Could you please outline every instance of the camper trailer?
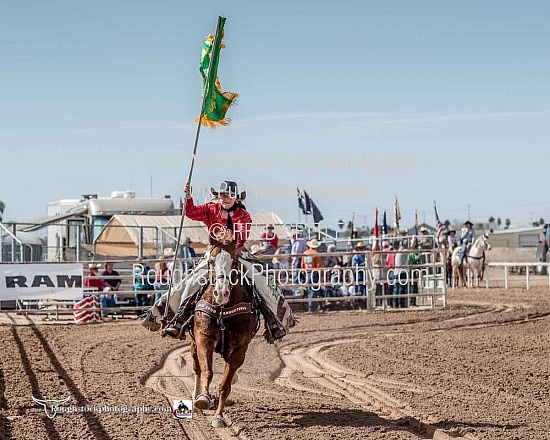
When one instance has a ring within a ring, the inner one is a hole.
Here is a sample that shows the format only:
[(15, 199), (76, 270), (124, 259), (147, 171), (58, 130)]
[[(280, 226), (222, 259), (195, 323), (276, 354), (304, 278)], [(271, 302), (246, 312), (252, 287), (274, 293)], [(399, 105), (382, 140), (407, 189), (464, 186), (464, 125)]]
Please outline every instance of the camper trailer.
[(174, 205), (169, 195), (159, 199), (149, 198), (137, 198), (134, 191), (113, 191), (109, 197), (103, 197), (96, 194), (85, 194), (79, 199), (65, 199), (48, 203), (47, 217), (26, 230), (36, 230), (47, 227), (47, 261), (73, 261), (81, 257), (82, 245), (91, 245), (114, 214), (149, 215), (175, 215)]

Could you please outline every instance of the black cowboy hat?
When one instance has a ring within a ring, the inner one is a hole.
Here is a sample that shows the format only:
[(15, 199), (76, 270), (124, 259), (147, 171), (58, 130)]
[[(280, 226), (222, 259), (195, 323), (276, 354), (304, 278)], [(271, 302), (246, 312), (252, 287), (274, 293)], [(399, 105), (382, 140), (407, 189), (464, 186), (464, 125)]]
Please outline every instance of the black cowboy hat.
[(246, 196), (246, 190), (239, 194), (238, 190), (238, 186), (236, 182), (232, 181), (222, 181), (220, 184), (220, 188), (218, 192), (213, 188), (211, 188), (211, 192), (214, 196), (218, 196), (220, 194), (227, 194), (231, 196), (234, 196), (241, 201), (245, 200)]
[(467, 226), (468, 224), (473, 227), (475, 225), (471, 222), (469, 221), (465, 221), (467, 222), (464, 222), (464, 226)]

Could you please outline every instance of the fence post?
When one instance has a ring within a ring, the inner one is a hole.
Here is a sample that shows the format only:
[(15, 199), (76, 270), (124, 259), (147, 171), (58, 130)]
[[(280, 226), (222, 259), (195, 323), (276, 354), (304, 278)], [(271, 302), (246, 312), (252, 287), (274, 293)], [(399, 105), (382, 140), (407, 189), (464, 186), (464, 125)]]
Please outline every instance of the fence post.
[(138, 258), (143, 258), (143, 227), (140, 227), (139, 241), (138, 244)]
[(505, 284), (505, 289), (508, 289), (508, 266), (506, 265), (504, 266)]
[(489, 267), (487, 264), (487, 269), (485, 273), (486, 281), (486, 289), (489, 289)]
[(528, 290), (530, 289), (530, 285), (529, 280), (530, 282), (529, 273), (529, 269), (530, 269), (528, 265), (526, 265), (526, 289)]
[(76, 231), (76, 260), (77, 262), (81, 261), (81, 236), (82, 226), (80, 223), (76, 225), (77, 230)]

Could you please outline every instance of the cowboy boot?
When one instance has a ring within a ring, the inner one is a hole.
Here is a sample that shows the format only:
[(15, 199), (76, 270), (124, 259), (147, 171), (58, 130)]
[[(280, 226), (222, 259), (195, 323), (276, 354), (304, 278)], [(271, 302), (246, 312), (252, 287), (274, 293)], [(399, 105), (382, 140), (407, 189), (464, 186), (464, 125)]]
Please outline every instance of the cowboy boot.
[(166, 328), (162, 330), (162, 336), (169, 336), (173, 338), (178, 339), (185, 340), (186, 336), (184, 326), (183, 328), (184, 321), (180, 315), (174, 316), (174, 318)]

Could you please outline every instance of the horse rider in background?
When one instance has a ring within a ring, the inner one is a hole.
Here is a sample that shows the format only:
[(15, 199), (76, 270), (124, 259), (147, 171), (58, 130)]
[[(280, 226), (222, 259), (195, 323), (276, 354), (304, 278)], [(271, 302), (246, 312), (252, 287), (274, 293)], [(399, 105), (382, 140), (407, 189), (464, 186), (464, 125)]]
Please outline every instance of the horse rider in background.
[(469, 221), (466, 221), (461, 231), (461, 251), (459, 260), (460, 264), (462, 264), (467, 254), (468, 249), (468, 245), (473, 243), (475, 238), (475, 233), (473, 227), (473, 223)]

